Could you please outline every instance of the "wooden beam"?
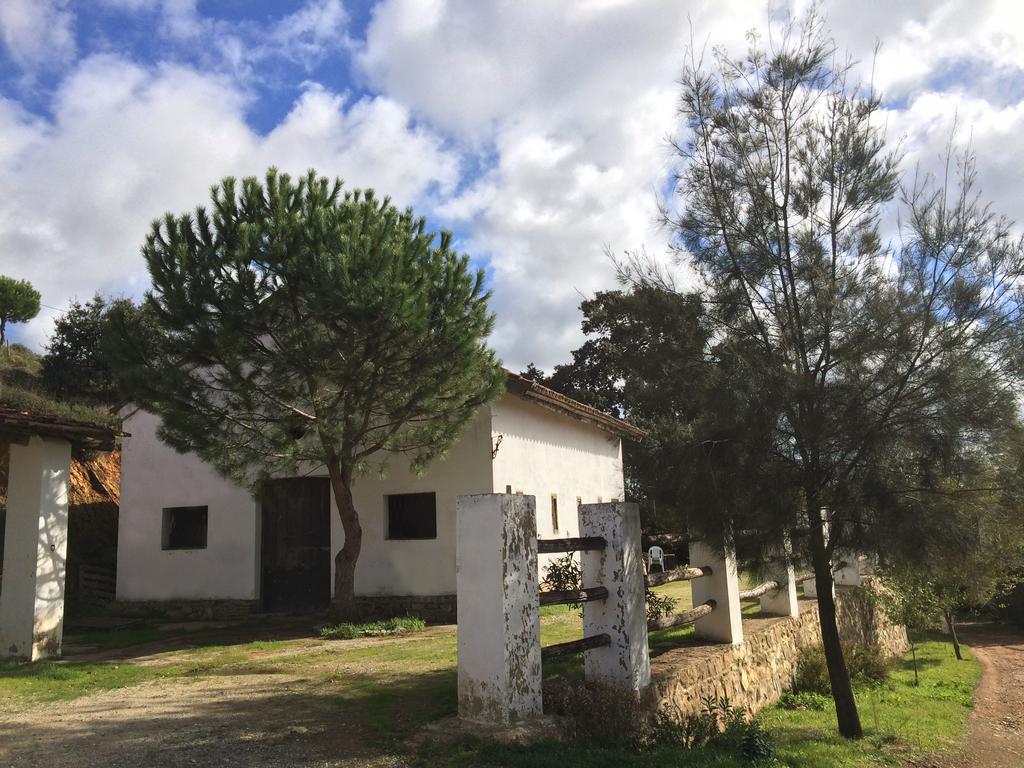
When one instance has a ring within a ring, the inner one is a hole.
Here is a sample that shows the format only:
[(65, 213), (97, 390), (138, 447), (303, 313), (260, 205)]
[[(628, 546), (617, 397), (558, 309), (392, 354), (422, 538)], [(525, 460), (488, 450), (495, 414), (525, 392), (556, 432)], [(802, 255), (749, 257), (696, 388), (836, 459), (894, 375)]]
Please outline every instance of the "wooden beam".
[(541, 649), (542, 660), (545, 659), (569, 655), (595, 648), (610, 646), (611, 642), (610, 634), (602, 633), (597, 635), (581, 638), (583, 639), (549, 645)]
[(584, 537), (577, 538), (538, 539), (538, 554), (546, 554), (598, 550), (603, 549), (608, 545), (604, 537)]
[(540, 592), (540, 605), (574, 604), (606, 599), (608, 595), (607, 589), (602, 586), (577, 590), (555, 591)]
[(767, 581), (751, 589), (740, 591), (739, 596), (741, 600), (747, 600), (759, 598), (764, 595), (780, 588), (780, 584), (775, 581)]
[(713, 570), (709, 567), (687, 567), (685, 568), (677, 568), (670, 571), (664, 572), (649, 573), (646, 578), (647, 586), (651, 587), (677, 581), (690, 580), (711, 575)]
[(714, 609), (716, 605), (716, 600), (708, 600), (703, 604), (695, 607), (690, 610), (677, 613), (655, 619), (648, 622), (648, 630), (654, 630), (665, 629), (677, 626), (683, 626), (695, 623), (699, 619), (711, 613)]

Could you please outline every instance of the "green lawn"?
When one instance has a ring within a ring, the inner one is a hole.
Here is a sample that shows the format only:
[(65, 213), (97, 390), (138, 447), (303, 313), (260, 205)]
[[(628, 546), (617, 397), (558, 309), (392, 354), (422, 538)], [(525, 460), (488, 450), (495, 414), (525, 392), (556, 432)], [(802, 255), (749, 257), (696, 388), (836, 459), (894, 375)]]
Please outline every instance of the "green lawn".
[[(388, 751), (403, 751), (403, 741), (425, 723), (456, 712), (455, 635), (451, 628), (432, 628), (411, 635), (321, 643), (310, 626), (307, 638), (275, 640), (253, 629), (256, 640), (237, 642), (220, 629), (187, 636), (197, 647), (163, 654), (159, 663), (59, 661), (28, 664), (0, 663), (0, 705), (67, 700), (98, 691), (122, 688), (157, 679), (197, 680), (208, 676), (283, 673), (301, 678), (302, 695), (325, 702), (337, 720), (352, 728), (367, 746)], [(880, 689), (859, 691), (858, 699), (867, 737), (859, 742), (847, 742), (836, 735), (833, 711), (792, 711), (773, 706), (759, 716), (776, 740), (781, 759), (792, 768), (897, 765), (905, 755), (954, 749), (962, 737), (980, 667), (973, 659), (956, 663), (947, 644), (931, 640), (920, 647), (921, 686), (912, 687), (913, 672), (904, 665)], [(422, 765), (453, 766), (629, 766), (738, 766), (735, 757), (712, 750), (685, 752), (667, 750), (637, 754), (620, 750), (585, 750), (573, 745), (545, 744), (529, 747), (508, 747), (469, 741), (443, 747), (423, 747), (417, 757)], [(578, 612), (564, 607), (547, 607), (542, 610), (542, 643), (548, 644), (580, 637), (582, 627)], [(72, 639), (114, 648), (130, 640), (144, 643), (162, 634), (150, 626), (141, 625), (104, 636), (101, 632)], [(652, 650), (692, 641), (692, 627), (651, 633)], [(545, 665), (545, 676), (581, 675), (581, 657), (572, 657)], [(677, 611), (690, 607), (689, 584), (676, 582), (657, 589), (680, 597)], [(744, 612), (757, 613), (757, 604), (751, 601)]]

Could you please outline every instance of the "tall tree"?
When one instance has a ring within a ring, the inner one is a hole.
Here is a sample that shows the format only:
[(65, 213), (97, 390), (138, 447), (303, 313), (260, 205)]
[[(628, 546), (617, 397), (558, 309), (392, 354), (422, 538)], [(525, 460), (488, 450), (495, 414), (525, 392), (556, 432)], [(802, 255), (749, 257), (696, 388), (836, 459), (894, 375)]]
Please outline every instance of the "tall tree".
[(117, 396), (112, 372), (103, 351), (103, 344), (111, 312), (137, 312), (130, 300), (122, 299), (109, 302), (98, 294), (85, 303), (73, 301), (68, 311), (57, 319), (42, 362), (41, 376), (45, 387), (58, 397), (112, 403)]
[(424, 221), (367, 191), (344, 192), (341, 184), (311, 172), (296, 181), (272, 168), (264, 180), (226, 178), (212, 190), (212, 212), (198, 207), (193, 215), (167, 216), (155, 222), (142, 250), (153, 282), (144, 302), (153, 322), (142, 329), (121, 322), (109, 348), (123, 389), (138, 403), (162, 417), (161, 438), (179, 450), (195, 452), (228, 477), (256, 488), (264, 478), (295, 474), (299, 468), (326, 467), (344, 532), (344, 544), (335, 557), (334, 603), (341, 613), (351, 612), (362, 531), (352, 494), (353, 479), (395, 452), (406, 455), (417, 469), (446, 450), (479, 408), (501, 390), (505, 376), (485, 341), (493, 325), (483, 273), (469, 269), (468, 258), (453, 251), (450, 234), (428, 232)]
[[(676, 181), (681, 214), (667, 214), (680, 258), (696, 268), (716, 346), (729, 382), (754, 394), (757, 441), (740, 452), (761, 469), (739, 487), (721, 483), (703, 521), (705, 536), (729, 536), (723, 517), (745, 530), (807, 532), (799, 541), (813, 566), (826, 657), (841, 734), (851, 738), (863, 735), (837, 628), (832, 569), (835, 554), (851, 548), (883, 550), (907, 518), (903, 493), (935, 484), (934, 466), (966, 454), (974, 442), (994, 439), (1015, 409), (1020, 377), (1016, 364), (1024, 249), (1006, 220), (993, 215), (975, 194), (973, 163), (968, 155), (940, 181), (918, 176), (900, 190), (899, 156), (884, 145), (877, 94), (850, 81), (851, 66), (842, 63), (820, 19), (813, 13), (770, 36), (767, 47), (753, 34), (747, 56), (738, 59), (716, 50), (713, 65), (693, 57), (683, 73), (680, 111), (689, 132), (678, 146), (681, 161)], [(882, 244), (879, 217), (896, 199), (903, 205), (901, 244), (894, 248)], [(635, 261), (625, 273), (638, 282), (658, 282), (658, 274)]]
[(24, 323), (36, 317), (40, 310), (40, 295), (28, 281), (15, 279), (4, 275), (0, 275), (0, 347), (6, 342), (6, 328), (8, 323)]

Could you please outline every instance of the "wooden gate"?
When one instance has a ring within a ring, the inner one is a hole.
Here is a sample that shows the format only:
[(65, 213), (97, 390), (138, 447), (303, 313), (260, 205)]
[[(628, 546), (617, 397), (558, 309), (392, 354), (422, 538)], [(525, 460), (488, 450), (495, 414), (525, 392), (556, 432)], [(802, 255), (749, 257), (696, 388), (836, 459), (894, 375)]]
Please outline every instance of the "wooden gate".
[(276, 612), (308, 612), (326, 607), (330, 599), (331, 548), (330, 537), (331, 494), (329, 480), (325, 478), (289, 478), (270, 482), (265, 489), (262, 500), (262, 601), (264, 610)]

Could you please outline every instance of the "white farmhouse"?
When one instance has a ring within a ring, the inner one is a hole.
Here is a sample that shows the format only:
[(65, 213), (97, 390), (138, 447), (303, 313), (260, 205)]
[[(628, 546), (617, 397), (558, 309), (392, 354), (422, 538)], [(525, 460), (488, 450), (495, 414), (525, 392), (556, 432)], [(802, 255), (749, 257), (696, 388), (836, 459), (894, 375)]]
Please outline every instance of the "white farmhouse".
[[(504, 492), (531, 494), (537, 498), (538, 530), (540, 537), (578, 536), (577, 504), (624, 499), (621, 438), (639, 439), (643, 434), (632, 426), (510, 372), (505, 395), (481, 409), (449, 452), (417, 477), (401, 455), (389, 458), (387, 476), (367, 475), (355, 481), (354, 495), (363, 530), (363, 543), (356, 574), (356, 594), (368, 611), (396, 614), (408, 611), (434, 619), (453, 619), (456, 587), (455, 500), (461, 494)], [(333, 587), (333, 557), (343, 544), (343, 534), (324, 469), (303, 478), (281, 478), (261, 501), (255, 500), (247, 489), (231, 484), (196, 456), (179, 454), (156, 437), (158, 418), (138, 409), (125, 413), (121, 489), (118, 543), (117, 599), (125, 604), (172, 613), (210, 615), (261, 610), (274, 611), (300, 610), (326, 605)]]

